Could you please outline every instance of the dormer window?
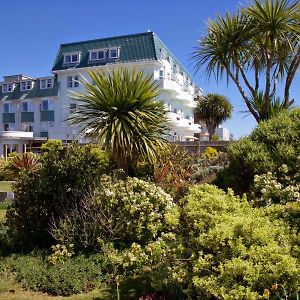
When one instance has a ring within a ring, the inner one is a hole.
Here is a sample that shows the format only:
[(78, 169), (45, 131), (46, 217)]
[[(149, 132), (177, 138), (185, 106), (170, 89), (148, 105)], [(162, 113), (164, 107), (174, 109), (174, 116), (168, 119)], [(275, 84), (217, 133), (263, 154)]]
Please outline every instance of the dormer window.
[(119, 48), (112, 48), (110, 49), (109, 50), (109, 58), (111, 59), (115, 59), (119, 57)]
[(41, 79), (40, 82), (40, 89), (49, 89), (53, 87), (53, 78), (48, 78), (46, 79)]
[(31, 90), (33, 87), (33, 81), (21, 81), (20, 90), (23, 91)]
[(12, 92), (15, 86), (15, 84), (13, 83), (3, 83), (2, 86), (2, 93), (7, 93)]
[(69, 64), (78, 63), (80, 60), (80, 53), (78, 52), (74, 52), (76, 53), (70, 53), (64, 54), (64, 64)]
[(89, 53), (89, 61), (95, 61), (102, 60), (106, 58), (106, 50), (104, 49), (96, 49), (94, 50), (90, 50)]

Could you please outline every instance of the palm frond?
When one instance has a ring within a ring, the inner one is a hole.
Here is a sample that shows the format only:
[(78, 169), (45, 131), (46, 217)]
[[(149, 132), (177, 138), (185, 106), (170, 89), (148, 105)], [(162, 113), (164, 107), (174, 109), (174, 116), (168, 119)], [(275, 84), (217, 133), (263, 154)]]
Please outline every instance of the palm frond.
[(159, 94), (159, 90), (151, 76), (147, 75), (142, 71), (119, 68), (109, 72), (98, 69), (91, 69), (89, 73), (92, 83), (85, 80), (82, 82), (86, 89), (86, 93), (76, 93), (71, 97), (79, 101), (78, 110), (67, 119), (71, 125), (80, 125), (82, 134), (97, 140), (99, 144), (111, 152), (116, 164), (123, 167), (138, 156), (144, 157), (150, 160), (154, 159), (157, 148), (163, 146), (165, 142), (163, 138), (168, 129), (164, 106), (156, 100)]

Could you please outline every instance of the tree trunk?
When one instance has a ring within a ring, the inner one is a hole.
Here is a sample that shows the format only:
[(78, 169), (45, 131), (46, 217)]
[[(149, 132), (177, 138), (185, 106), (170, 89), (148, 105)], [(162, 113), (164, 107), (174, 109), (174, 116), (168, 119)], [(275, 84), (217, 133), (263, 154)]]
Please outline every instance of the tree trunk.
[(214, 123), (208, 123), (206, 124), (209, 135), (209, 141), (211, 141), (213, 136), (214, 134), (215, 136), (216, 126)]

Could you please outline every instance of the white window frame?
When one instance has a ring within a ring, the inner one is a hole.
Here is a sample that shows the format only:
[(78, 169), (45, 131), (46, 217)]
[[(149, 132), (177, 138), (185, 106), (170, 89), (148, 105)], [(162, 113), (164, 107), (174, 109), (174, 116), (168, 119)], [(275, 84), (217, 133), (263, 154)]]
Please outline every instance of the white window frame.
[[(81, 54), (80, 52), (71, 52), (69, 53), (64, 53), (64, 64), (71, 64), (78, 63), (80, 62), (80, 58)], [(76, 55), (77, 55), (77, 59), (76, 61), (74, 60), (73, 62), (73, 56)], [(69, 56), (70, 57), (70, 61), (67, 61), (67, 57)]]
[(40, 89), (48, 89), (53, 88), (53, 78), (47, 78), (43, 79), (40, 79)]
[[(115, 59), (119, 58), (120, 53), (118, 52), (120, 52), (118, 47), (113, 47), (115, 48), (110, 48), (109, 51), (109, 58), (111, 59)], [(112, 51), (116, 51), (116, 56), (113, 56), (111, 55)]]
[(34, 122), (21, 122), (21, 131), (28, 132), (33, 132), (34, 130)]
[[(41, 111), (54, 111), (54, 100), (50, 99), (45, 99), (41, 100)], [(43, 104), (44, 103), (47, 102), (47, 109), (44, 109)]]
[(13, 83), (3, 83), (2, 86), (2, 93), (9, 93), (13, 91), (14, 90), (15, 84)]
[(67, 88), (74, 88), (79, 87), (79, 75), (76, 75), (72, 76), (67, 76)]
[[(15, 105), (12, 103), (4, 103), (3, 106), (3, 112), (6, 113), (15, 113)], [(8, 106), (8, 111), (5, 111), (5, 108), (7, 104)]]
[(31, 90), (33, 88), (33, 84), (34, 84), (32, 80), (28, 80), (24, 81), (21, 81), (20, 84), (20, 91), (24, 91)]
[(54, 126), (54, 121), (41, 121), (40, 124), (41, 132), (48, 132), (49, 128), (53, 128)]
[(160, 79), (164, 79), (165, 75), (164, 77), (165, 73), (165, 69), (163, 68), (159, 70), (159, 74), (158, 78)]
[[(3, 130), (6, 131), (15, 131), (16, 129), (16, 123), (3, 123)], [(5, 126), (8, 125), (8, 130), (5, 130)]]
[[(107, 49), (91, 49), (93, 50), (89, 50), (89, 61), (101, 61), (106, 59), (106, 57)], [(96, 54), (97, 58), (95, 59), (92, 58), (92, 53), (98, 53)], [(101, 58), (99, 58), (99, 53), (102, 52), (103, 52), (103, 57)]]
[[(30, 101), (22, 101), (21, 106), (21, 112), (33, 112), (34, 110), (33, 103)], [(25, 104), (27, 104), (27, 110), (24, 110), (23, 104), (27, 103)]]

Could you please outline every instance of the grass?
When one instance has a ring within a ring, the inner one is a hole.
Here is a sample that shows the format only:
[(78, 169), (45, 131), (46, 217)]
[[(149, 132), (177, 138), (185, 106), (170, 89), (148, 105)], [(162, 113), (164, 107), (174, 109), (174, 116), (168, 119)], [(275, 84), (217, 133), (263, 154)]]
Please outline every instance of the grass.
[(0, 192), (12, 192), (12, 185), (13, 181), (0, 181)]
[[(14, 281), (12, 274), (3, 274), (0, 278), (0, 299), (15, 300), (76, 300), (110, 300), (117, 299), (116, 291), (116, 287), (110, 287), (92, 291), (88, 293), (75, 295), (69, 297), (55, 296), (51, 296), (46, 294), (38, 293), (27, 291), (22, 290), (22, 286)], [(125, 300), (136, 300), (143, 293), (145, 286), (144, 284), (135, 280), (127, 280), (126, 282), (120, 285), (120, 299)]]

